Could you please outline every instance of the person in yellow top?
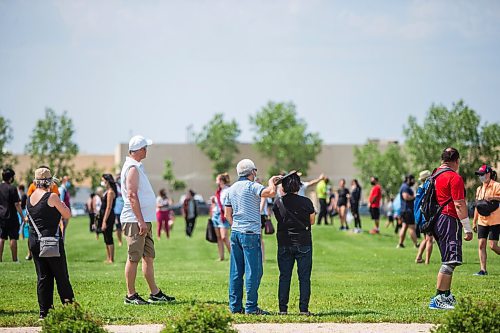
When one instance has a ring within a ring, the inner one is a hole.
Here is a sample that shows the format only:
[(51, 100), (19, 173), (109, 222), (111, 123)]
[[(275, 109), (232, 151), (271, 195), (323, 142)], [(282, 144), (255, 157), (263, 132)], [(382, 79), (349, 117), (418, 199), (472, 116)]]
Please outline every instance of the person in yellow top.
[(480, 271), (473, 275), (480, 276), (487, 275), (486, 264), (487, 255), (486, 248), (487, 239), (489, 239), (489, 248), (498, 255), (500, 255), (500, 248), (498, 244), (500, 232), (500, 211), (499, 207), (500, 197), (500, 183), (496, 181), (497, 176), (496, 173), (490, 166), (484, 164), (474, 173), (480, 177), (482, 185), (476, 189), (476, 205), (473, 222), (473, 230), (478, 233), (479, 247)]
[(320, 207), (319, 210), (317, 225), (321, 225), (321, 221), (324, 216), (325, 224), (326, 226), (328, 223), (327, 218), (328, 214), (327, 209), (327, 185), (329, 181), (329, 179), (325, 177), (319, 181), (316, 186), (316, 192)]

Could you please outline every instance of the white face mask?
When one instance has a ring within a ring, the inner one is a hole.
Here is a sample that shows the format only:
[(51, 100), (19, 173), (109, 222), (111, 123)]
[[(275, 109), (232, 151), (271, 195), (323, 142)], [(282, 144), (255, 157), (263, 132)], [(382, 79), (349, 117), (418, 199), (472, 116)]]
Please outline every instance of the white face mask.
[(103, 187), (106, 187), (106, 182), (105, 181), (101, 181), (100, 185)]
[(479, 178), (481, 182), (485, 182), (486, 180), (486, 176), (484, 175), (480, 175)]

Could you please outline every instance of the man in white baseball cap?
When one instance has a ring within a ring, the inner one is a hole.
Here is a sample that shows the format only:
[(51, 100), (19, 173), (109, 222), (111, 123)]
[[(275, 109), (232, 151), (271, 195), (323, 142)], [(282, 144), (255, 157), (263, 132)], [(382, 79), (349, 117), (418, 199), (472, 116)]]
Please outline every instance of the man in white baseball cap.
[(136, 135), (131, 138), (129, 142), (129, 152), (136, 151), (137, 151), (145, 147), (152, 145), (152, 140), (144, 138), (144, 137), (140, 135)]
[[(154, 242), (152, 236), (152, 222), (156, 216), (156, 197), (145, 171), (141, 161), (146, 158), (147, 148), (153, 142), (139, 135), (131, 138), (129, 142), (129, 154), (126, 158), (121, 172), (122, 196), (124, 203), (120, 218), (123, 232), (126, 237), (128, 246), (128, 256), (125, 267), (127, 294), (123, 303), (127, 304), (142, 305), (152, 303), (162, 303), (174, 301), (174, 297), (165, 295), (158, 287), (155, 282), (153, 261), (155, 256)], [(135, 285), (138, 264), (141, 259), (144, 275), (150, 289), (149, 300), (145, 300), (136, 292)]]

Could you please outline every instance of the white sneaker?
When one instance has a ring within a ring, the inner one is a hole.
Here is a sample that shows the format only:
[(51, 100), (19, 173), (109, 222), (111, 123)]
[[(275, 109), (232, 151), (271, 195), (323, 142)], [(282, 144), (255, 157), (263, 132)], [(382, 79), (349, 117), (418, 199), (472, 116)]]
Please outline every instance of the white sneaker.
[(429, 306), (430, 309), (438, 309), (449, 310), (454, 309), (454, 305), (451, 302), (451, 297), (449, 296), (447, 297), (443, 294), (439, 294), (441, 295), (437, 295), (431, 299)]

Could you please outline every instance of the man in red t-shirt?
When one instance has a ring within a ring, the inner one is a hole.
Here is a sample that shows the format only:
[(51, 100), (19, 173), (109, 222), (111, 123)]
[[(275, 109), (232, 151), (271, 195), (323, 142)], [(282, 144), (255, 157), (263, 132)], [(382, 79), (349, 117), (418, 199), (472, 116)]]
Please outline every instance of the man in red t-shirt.
[(451, 288), (452, 277), (455, 267), (462, 264), (462, 241), (461, 237), (463, 228), (466, 232), (464, 239), (468, 241), (472, 240), (472, 230), (467, 211), (467, 204), (465, 198), (465, 191), (463, 179), (457, 172), (460, 162), (460, 156), (458, 151), (454, 148), (445, 148), (441, 156), (442, 165), (434, 171), (435, 173), (442, 169), (449, 170), (442, 173), (435, 178), (436, 199), (438, 204), (443, 207), (439, 217), (434, 227), (434, 235), (437, 241), (441, 256), (442, 264), (437, 277), (437, 289), (436, 296), (432, 298), (428, 308), (435, 309), (453, 309), (456, 301), (450, 290)]
[(375, 225), (374, 229), (370, 230), (370, 234), (378, 234), (379, 232), (380, 207), (380, 203), (382, 195), (382, 191), (381, 187), (378, 183), (378, 178), (373, 176), (370, 178), (370, 182), (373, 186), (370, 193), (369, 198), (369, 206), (371, 217), (374, 221)]

